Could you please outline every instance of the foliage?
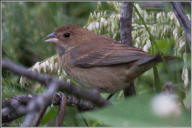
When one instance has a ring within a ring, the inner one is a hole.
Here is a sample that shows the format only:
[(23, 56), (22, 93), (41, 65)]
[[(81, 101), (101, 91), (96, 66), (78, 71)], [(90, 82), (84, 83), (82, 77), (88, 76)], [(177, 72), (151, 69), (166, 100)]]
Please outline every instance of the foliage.
[[(160, 90), (162, 91), (166, 82), (170, 81), (178, 86), (178, 87), (173, 93), (178, 96), (181, 102), (177, 104), (181, 104), (184, 103), (184, 107), (181, 108), (182, 114), (172, 119), (162, 119), (152, 113), (150, 106), (151, 101), (156, 94), (153, 84), (153, 74), (152, 70), (147, 71), (141, 76), (135, 80), (136, 90), (138, 96), (124, 100), (123, 93), (122, 91), (117, 92), (110, 100), (114, 105), (103, 109), (82, 114), (77, 111), (75, 106), (67, 107), (66, 113), (63, 123), (64, 126), (86, 126), (85, 119), (89, 126), (172, 126), (189, 126), (190, 116), (189, 105), (190, 107), (190, 73), (191, 69), (190, 67), (191, 57), (189, 49), (186, 43), (185, 34), (171, 9), (168, 7), (162, 10), (149, 10), (141, 8), (138, 3), (135, 5), (149, 30), (155, 40), (151, 40), (146, 28), (135, 10), (133, 12), (133, 29), (132, 34), (134, 46), (140, 48), (151, 53), (151, 43), (155, 43), (154, 53), (162, 52), (165, 55), (170, 55), (179, 57), (182, 59), (157, 65), (158, 72), (160, 79)], [(57, 59), (58, 58), (52, 45), (45, 44), (42, 39), (57, 27), (62, 25), (71, 23), (80, 25), (98, 34), (105, 35), (119, 41), (120, 39), (120, 30), (119, 24), (121, 7), (121, 3), (117, 2), (97, 2), (97, 4), (93, 2), (87, 3), (44, 3), (30, 2), (26, 3), (22, 2), (14, 3), (3, 3), (3, 34), (3, 47), (2, 52), (4, 57), (8, 57), (16, 62), (26, 66), (31, 66), (31, 70), (46, 74), (56, 75), (61, 79), (65, 79), (66, 73), (60, 69)], [(35, 82), (30, 81), (23, 77), (20, 79), (9, 72), (3, 71), (3, 98), (19, 94), (28, 93), (28, 86), (37, 87), (35, 93), (41, 90), (40, 85)], [(53, 126), (58, 108), (59, 107), (49, 107), (41, 123), (41, 126)], [(188, 18), (190, 18), (191, 13), (187, 13)], [(107, 94), (102, 94), (103, 97), (107, 97)], [(19, 81), (24, 86), (20, 86)], [(17, 92), (13, 94), (13, 90)]]
[(112, 106), (91, 112), (87, 112), (83, 113), (88, 117), (86, 118), (98, 120), (100, 122), (109, 126), (189, 126), (190, 124), (190, 114), (186, 112), (182, 112), (184, 114), (179, 117), (169, 116), (171, 117), (160, 117), (154, 114), (152, 110), (152, 105), (151, 101), (153, 97), (152, 95), (138, 95), (140, 96), (133, 97), (126, 99), (118, 101), (114, 106)]
[[(85, 24), (86, 20), (89, 15), (90, 11), (92, 11), (95, 7), (95, 3), (75, 3), (71, 2), (71, 3), (65, 2), (67, 3), (51, 2), (12, 2), (7, 2), (3, 3), (2, 14), (3, 21), (2, 25), (3, 43), (2, 47), (3, 49), (3, 56), (7, 56), (12, 60), (24, 65), (28, 66), (32, 66), (36, 62), (42, 60), (55, 54), (55, 51), (52, 45), (49, 45), (43, 42), (46, 35), (50, 33), (56, 29), (56, 27), (67, 24), (76, 24), (81, 25)], [(78, 6), (78, 8), (75, 7)]]

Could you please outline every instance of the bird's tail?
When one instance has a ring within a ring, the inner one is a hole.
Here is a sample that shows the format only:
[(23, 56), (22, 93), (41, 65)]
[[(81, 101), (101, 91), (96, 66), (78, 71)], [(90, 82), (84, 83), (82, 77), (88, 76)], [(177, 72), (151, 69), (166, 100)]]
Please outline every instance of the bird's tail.
[(178, 59), (178, 57), (170, 56), (154, 55), (156, 56), (148, 56), (141, 59), (135, 63), (134, 64), (130, 69), (129, 68), (128, 74), (132, 74), (130, 75), (133, 79), (140, 75), (154, 66), (158, 63), (162, 62), (166, 62), (172, 60)]
[(162, 62), (166, 62), (172, 60), (179, 59), (178, 57), (170, 56), (154, 55), (156, 56), (151, 56), (145, 57), (142, 59), (141, 59), (135, 63), (134, 64), (130, 69), (129, 68), (128, 74), (132, 74), (130, 75), (132, 78), (133, 79), (140, 75), (154, 66), (158, 63)]
[(165, 62), (173, 60), (178, 60), (181, 58), (174, 56), (167, 56), (159, 55), (160, 54), (156, 55), (155, 54), (154, 59), (151, 60), (158, 62), (156, 63), (163, 62), (165, 61)]
[(144, 59), (137, 62), (137, 65), (140, 66), (148, 64), (156, 64), (161, 62), (165, 62), (173, 60), (179, 60), (179, 58), (174, 56), (163, 56), (158, 54), (154, 56), (150, 56), (145, 58)]

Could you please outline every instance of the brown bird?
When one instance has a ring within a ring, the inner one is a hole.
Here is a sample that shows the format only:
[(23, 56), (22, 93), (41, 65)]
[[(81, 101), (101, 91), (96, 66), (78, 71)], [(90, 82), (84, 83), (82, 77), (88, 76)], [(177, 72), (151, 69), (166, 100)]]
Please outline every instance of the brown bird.
[[(110, 38), (101, 35), (97, 35), (92, 32), (80, 27), (76, 25), (66, 25), (56, 29), (56, 31), (52, 33), (47, 36), (45, 42), (51, 42), (54, 44), (59, 55), (59, 60), (61, 65), (64, 69), (69, 77), (81, 84), (87, 87), (96, 89), (102, 92), (108, 92), (113, 93), (126, 87), (128, 82), (134, 79), (149, 69), (162, 60), (160, 55), (155, 55), (157, 56), (152, 56), (145, 52), (137, 48), (128, 46), (122, 43), (120, 43)], [(165, 57), (165, 59), (169, 59), (169, 57)]]

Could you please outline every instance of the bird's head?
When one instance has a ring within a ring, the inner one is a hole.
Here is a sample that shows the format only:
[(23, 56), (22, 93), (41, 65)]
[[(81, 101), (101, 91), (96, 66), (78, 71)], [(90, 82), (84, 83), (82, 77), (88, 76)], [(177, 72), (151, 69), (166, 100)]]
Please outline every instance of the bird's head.
[(91, 36), (94, 35), (94, 34), (86, 29), (80, 27), (80, 26), (69, 24), (71, 25), (67, 25), (57, 28), (56, 31), (52, 32), (53, 33), (48, 34), (45, 40), (45, 42), (51, 42), (56, 45), (56, 47), (64, 48), (66, 50), (70, 49), (83, 43), (84, 42), (86, 42), (86, 40), (90, 39)]

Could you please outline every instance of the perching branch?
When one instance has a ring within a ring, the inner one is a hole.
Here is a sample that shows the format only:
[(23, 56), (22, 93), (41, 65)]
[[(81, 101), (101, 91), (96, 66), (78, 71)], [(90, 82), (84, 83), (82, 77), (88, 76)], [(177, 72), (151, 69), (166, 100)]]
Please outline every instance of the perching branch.
[(4, 69), (8, 69), (12, 71), (13, 72), (18, 75), (22, 75), (31, 79), (35, 80), (44, 85), (49, 85), (47, 84), (53, 83), (58, 87), (57, 91), (63, 91), (69, 93), (67, 94), (72, 94), (76, 96), (77, 97), (82, 98), (86, 100), (90, 101), (94, 104), (100, 107), (110, 104), (109, 101), (106, 100), (102, 98), (99, 94), (97, 90), (86, 90), (74, 85), (73, 83), (68, 83), (51, 76), (47, 75), (43, 75), (39, 73), (31, 71), (30, 71), (26, 68), (22, 66), (15, 64), (9, 60), (7, 59), (2, 59), (2, 68)]
[(36, 126), (38, 124), (39, 118), (39, 113), (46, 107), (50, 104), (54, 95), (58, 89), (58, 86), (53, 82), (49, 84), (47, 89), (43, 92), (44, 93), (40, 95), (35, 99), (31, 100), (29, 104), (27, 106), (27, 114), (24, 120), (24, 121), (21, 126), (27, 127), (30, 126)]
[(3, 100), (2, 103), (2, 123), (4, 123), (12, 121), (20, 117), (24, 116), (27, 111), (25, 105), (26, 107), (26, 102), (29, 101), (30, 97), (28, 96), (22, 97), (24, 96), (19, 96), (16, 98)]
[[(68, 81), (65, 83), (62, 81), (56, 78), (52, 77), (48, 75), (43, 75), (36, 72), (29, 71), (27, 68), (14, 64), (14, 63), (7, 59), (3, 59), (2, 61), (2, 65), (3, 69), (8, 69), (15, 73), (15, 74), (22, 75), (31, 79), (36, 80), (41, 83), (41, 84), (46, 85), (46, 90), (42, 93), (44, 94), (39, 95), (34, 99), (31, 100), (27, 105), (27, 107), (16, 107), (19, 106), (17, 101), (17, 104), (13, 107), (15, 110), (19, 110), (17, 115), (21, 116), (27, 113), (27, 114), (22, 125), (23, 126), (36, 126), (39, 124), (39, 120), (41, 120), (42, 114), (41, 116), (41, 112), (45, 111), (46, 107), (51, 103), (53, 97), (57, 91), (64, 91), (68, 93), (68, 94), (72, 94), (80, 98), (82, 98), (86, 100), (88, 100), (94, 104), (100, 107), (110, 104), (108, 103), (110, 102), (104, 99), (99, 95), (98, 91), (94, 90), (85, 90), (78, 87)], [(5, 112), (9, 112), (8, 109), (4, 109)], [(16, 118), (17, 116), (13, 117)], [(62, 116), (61, 120), (63, 118)]]
[[(7, 99), (3, 99), (2, 104), (2, 123), (10, 122), (11, 121), (21, 117), (25, 115), (27, 111), (27, 106), (31, 100), (33, 100), (37, 98), (40, 94), (36, 95), (35, 94), (31, 95), (32, 94), (28, 95), (23, 95), (17, 96)], [(90, 102), (82, 99), (78, 99), (77, 97), (71, 95), (67, 95), (66, 97), (67, 101), (67, 105), (76, 105), (80, 107), (84, 108), (84, 110), (90, 110), (98, 108)], [(60, 93), (57, 93), (54, 97), (49, 105), (53, 104), (54, 105), (59, 105), (62, 99)], [(24, 110), (22, 111), (21, 112), (21, 107)], [(41, 120), (40, 118), (39, 121)], [(37, 124), (38, 126), (38, 123)]]
[(190, 21), (184, 12), (184, 11), (180, 2), (171, 2), (171, 5), (176, 16), (179, 22), (183, 28), (186, 34), (188, 44), (189, 44), (190, 47), (191, 45), (191, 23)]

